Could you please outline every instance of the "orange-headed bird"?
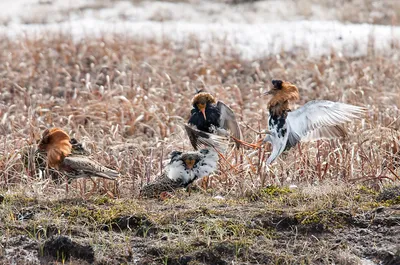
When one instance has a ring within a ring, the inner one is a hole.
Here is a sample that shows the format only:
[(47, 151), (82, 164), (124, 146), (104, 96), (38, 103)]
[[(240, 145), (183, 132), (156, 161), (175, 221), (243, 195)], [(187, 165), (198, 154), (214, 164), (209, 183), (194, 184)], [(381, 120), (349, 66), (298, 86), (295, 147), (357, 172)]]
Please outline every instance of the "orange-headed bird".
[(236, 143), (237, 148), (241, 144), (247, 144), (241, 141), (242, 135), (234, 113), (231, 108), (230, 108), (222, 102), (215, 99), (210, 93), (201, 91), (193, 97), (191, 114), (188, 123), (185, 127), (191, 143), (194, 149), (197, 150), (201, 144), (207, 147), (213, 147), (223, 152), (226, 146), (227, 137), (231, 137)]
[(39, 152), (45, 153), (47, 158), (47, 163), (49, 167), (59, 170), (63, 173), (70, 179), (85, 177), (100, 177), (115, 180), (120, 174), (116, 171), (106, 167), (95, 161), (85, 156), (75, 155), (71, 154), (72, 147), (69, 135), (60, 128), (52, 128), (50, 129), (46, 129), (43, 134), (38, 146)]
[(297, 87), (289, 82), (278, 80), (272, 80), (273, 88), (264, 94), (273, 95), (268, 104), (269, 114), (267, 135), (263, 141), (272, 143), (272, 150), (271, 154), (267, 160), (267, 165), (271, 164), (282, 152), (291, 148), (301, 141), (309, 141), (321, 139), (328, 139), (347, 136), (342, 124), (350, 121), (355, 118), (359, 118), (364, 113), (365, 109), (361, 107), (348, 104), (323, 100), (310, 101), (303, 106), (293, 111), (289, 107), (289, 103), (299, 99), (299, 91)]

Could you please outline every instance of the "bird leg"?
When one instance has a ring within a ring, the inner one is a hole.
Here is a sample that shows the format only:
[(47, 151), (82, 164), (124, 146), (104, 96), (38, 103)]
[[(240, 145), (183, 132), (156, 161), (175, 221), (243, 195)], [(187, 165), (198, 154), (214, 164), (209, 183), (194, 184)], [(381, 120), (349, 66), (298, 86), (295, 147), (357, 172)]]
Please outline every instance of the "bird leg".
[(259, 148), (260, 147), (251, 143), (246, 142), (238, 139), (233, 136), (230, 137), (235, 141), (235, 142), (245, 146), (248, 147), (255, 149)]
[[(96, 189), (97, 189), (97, 185), (95, 181), (96, 180), (93, 180), (90, 176), (89, 178), (93, 183), (94, 184), (92, 189), (86, 194), (85, 193), (85, 198), (87, 198), (93, 195), (94, 194)], [(86, 182), (86, 179), (85, 180)]]
[(170, 193), (166, 191), (164, 191), (159, 194), (159, 199), (163, 201), (165, 201), (166, 200), (174, 197), (175, 196)]
[(220, 152), (214, 147), (213, 147), (214, 149), (223, 160), (229, 165), (230, 169), (232, 169), (236, 170), (236, 168), (230, 164), (223, 154)]
[(201, 187), (205, 190), (207, 190), (209, 181), (209, 176), (204, 176), (201, 181)]

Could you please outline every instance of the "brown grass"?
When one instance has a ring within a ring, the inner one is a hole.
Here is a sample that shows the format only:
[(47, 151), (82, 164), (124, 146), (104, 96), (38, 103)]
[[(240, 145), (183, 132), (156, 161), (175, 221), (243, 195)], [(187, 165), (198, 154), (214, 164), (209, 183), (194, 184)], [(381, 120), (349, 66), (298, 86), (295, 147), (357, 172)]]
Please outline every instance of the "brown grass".
[[(360, 58), (344, 58), (334, 54), (316, 59), (308, 58), (307, 53), (282, 54), (261, 59), (253, 62), (240, 60), (235, 54), (220, 52), (215, 56), (200, 52), (196, 42), (192, 41), (183, 48), (175, 46), (168, 42), (158, 43), (140, 41), (117, 35), (96, 39), (86, 39), (74, 43), (70, 37), (61, 34), (56, 36), (45, 36), (35, 39), (12, 40), (5, 38), (0, 45), (0, 84), (1, 90), (0, 101), (4, 106), (0, 111), (0, 186), (5, 189), (24, 186), (32, 187), (37, 186), (38, 178), (28, 165), (24, 165), (20, 151), (35, 143), (46, 128), (55, 126), (60, 127), (86, 145), (94, 158), (107, 165), (118, 168), (122, 174), (119, 183), (120, 197), (137, 196), (138, 189), (161, 172), (161, 164), (171, 150), (192, 150), (181, 124), (189, 118), (192, 98), (196, 89), (205, 89), (230, 106), (236, 112), (246, 141), (253, 142), (261, 137), (247, 127), (263, 130), (267, 123), (267, 99), (261, 94), (270, 87), (271, 79), (281, 79), (290, 81), (299, 87), (301, 98), (299, 104), (315, 99), (335, 100), (367, 107), (368, 111), (363, 120), (348, 124), (349, 138), (344, 141), (322, 141), (315, 143), (303, 144), (281, 156), (279, 161), (266, 172), (262, 164), (268, 155), (269, 147), (259, 151), (241, 150), (239, 154), (228, 155), (230, 163), (239, 166), (234, 170), (225, 165), (221, 165), (221, 171), (212, 178), (211, 185), (215, 192), (240, 196), (268, 184), (317, 183), (326, 180), (336, 180), (350, 183), (367, 181), (373, 185), (381, 185), (383, 181), (399, 181), (396, 170), (389, 171), (384, 165), (391, 165), (397, 158), (394, 152), (399, 140), (399, 87), (400, 71), (397, 66), (399, 53), (395, 51), (391, 56), (383, 57), (373, 54)], [(58, 190), (60, 184), (47, 183), (38, 190), (46, 193)]]
[[(301, 145), (285, 154), (266, 173), (262, 163), (268, 155), (268, 147), (260, 151), (241, 150), (239, 154), (232, 154), (230, 162), (238, 165), (235, 171), (224, 164), (211, 182), (211, 186), (216, 192), (241, 195), (269, 184), (312, 183), (328, 180), (337, 180), (352, 183), (366, 181), (374, 185), (381, 185), (382, 181), (399, 181), (396, 170), (389, 171), (384, 165), (391, 165), (398, 158), (394, 152), (399, 140), (399, 111), (400, 97), (398, 93), (400, 74), (396, 59), (399, 55), (395, 50), (391, 56), (383, 57), (372, 54), (362, 58), (343, 58), (334, 53), (319, 59), (309, 59), (305, 53), (285, 54), (263, 58), (254, 62), (240, 60), (235, 54), (221, 52), (214, 56), (200, 52), (194, 40), (183, 48), (175, 47), (170, 42), (156, 43), (139, 41), (116, 35), (107, 38), (82, 40), (74, 43), (70, 37), (61, 34), (33, 39), (12, 40), (5, 38), (0, 45), (0, 85), (1, 89), (0, 102), (6, 106), (1, 109), (0, 124), (0, 186), (6, 189), (34, 183), (38, 180), (29, 166), (23, 164), (20, 151), (30, 144), (34, 144), (47, 127), (61, 127), (91, 150), (93, 157), (103, 163), (118, 168), (122, 174), (119, 183), (120, 197), (136, 196), (139, 188), (161, 172), (161, 163), (172, 150), (191, 150), (190, 145), (181, 124), (188, 119), (195, 89), (205, 89), (230, 106), (237, 114), (246, 141), (253, 142), (260, 138), (248, 126), (258, 129), (264, 129), (267, 123), (267, 98), (260, 95), (271, 86), (271, 79), (281, 79), (291, 81), (299, 87), (301, 98), (299, 104), (315, 99), (335, 100), (367, 107), (369, 111), (362, 120), (348, 124), (349, 138), (345, 141), (324, 141)], [(42, 187), (42, 193), (57, 189), (59, 184), (49, 183)]]

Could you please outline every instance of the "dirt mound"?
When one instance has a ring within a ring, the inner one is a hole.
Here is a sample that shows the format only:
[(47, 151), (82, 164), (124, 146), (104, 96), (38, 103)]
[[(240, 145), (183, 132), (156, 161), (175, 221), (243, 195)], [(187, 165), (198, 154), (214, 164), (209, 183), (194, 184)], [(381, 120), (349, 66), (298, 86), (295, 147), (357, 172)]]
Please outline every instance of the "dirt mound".
[(60, 235), (61, 236), (54, 236), (47, 240), (44, 245), (43, 250), (44, 257), (48, 256), (53, 258), (56, 260), (64, 263), (64, 262), (69, 260), (71, 256), (77, 259), (86, 261), (89, 263), (94, 263), (94, 249), (90, 246), (85, 246), (75, 242), (70, 239), (69, 237)]

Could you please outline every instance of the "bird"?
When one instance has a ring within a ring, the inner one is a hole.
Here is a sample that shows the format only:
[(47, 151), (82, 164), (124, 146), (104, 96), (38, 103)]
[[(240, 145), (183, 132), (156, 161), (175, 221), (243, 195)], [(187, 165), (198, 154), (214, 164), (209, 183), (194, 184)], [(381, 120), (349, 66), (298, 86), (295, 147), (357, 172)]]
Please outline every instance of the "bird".
[[(23, 154), (24, 161), (24, 165), (29, 168), (30, 161), (29, 157), (33, 155), (33, 159), (35, 167), (36, 173), (40, 174), (46, 171), (47, 165), (47, 159), (46, 152), (42, 151), (35, 146), (31, 145), (24, 149)], [(71, 145), (71, 155), (89, 156), (90, 152), (84, 148), (84, 146), (75, 138), (71, 138), (69, 141)], [(48, 174), (53, 180), (58, 182), (62, 178), (62, 174), (57, 170), (52, 168), (48, 168)]]
[(344, 138), (347, 134), (343, 126), (344, 123), (360, 117), (365, 112), (365, 108), (348, 104), (323, 100), (314, 100), (293, 111), (290, 108), (290, 102), (299, 100), (299, 91), (296, 86), (287, 81), (279, 80), (272, 80), (273, 88), (264, 94), (273, 96), (268, 103), (269, 116), (268, 121), (268, 128), (266, 137), (263, 139), (261, 144), (269, 141), (272, 145), (272, 151), (265, 164), (270, 165), (282, 152), (291, 148), (301, 141), (309, 141), (321, 139)]
[(190, 117), (185, 127), (187, 134), (194, 149), (198, 150), (199, 146), (202, 145), (208, 147), (213, 147), (223, 152), (226, 148), (228, 138), (231, 138), (235, 141), (237, 149), (241, 144), (246, 145), (250, 145), (242, 140), (242, 134), (234, 113), (233, 110), (221, 101), (217, 101), (214, 96), (207, 92), (200, 90), (192, 99), (192, 108)]
[(180, 188), (186, 188), (196, 180), (207, 176), (217, 170), (219, 157), (217, 152), (209, 147), (208, 149), (202, 149), (198, 151), (191, 151), (187, 152), (173, 151), (170, 154), (170, 160), (160, 176), (152, 182), (144, 186), (140, 191), (140, 197), (147, 198), (153, 198), (158, 196), (165, 192), (172, 192)]
[[(58, 170), (64, 174), (70, 179), (89, 177), (99, 177), (114, 180), (119, 177), (119, 172), (104, 166), (98, 162), (86, 156), (76, 154), (77, 153), (81, 153), (83, 148), (78, 142), (72, 141), (72, 144), (69, 136), (66, 132), (59, 128), (50, 128), (52, 129), (47, 129), (43, 132), (42, 137), (38, 145), (38, 153), (45, 154), (47, 165), (49, 168)], [(73, 152), (75, 146), (75, 155)]]

